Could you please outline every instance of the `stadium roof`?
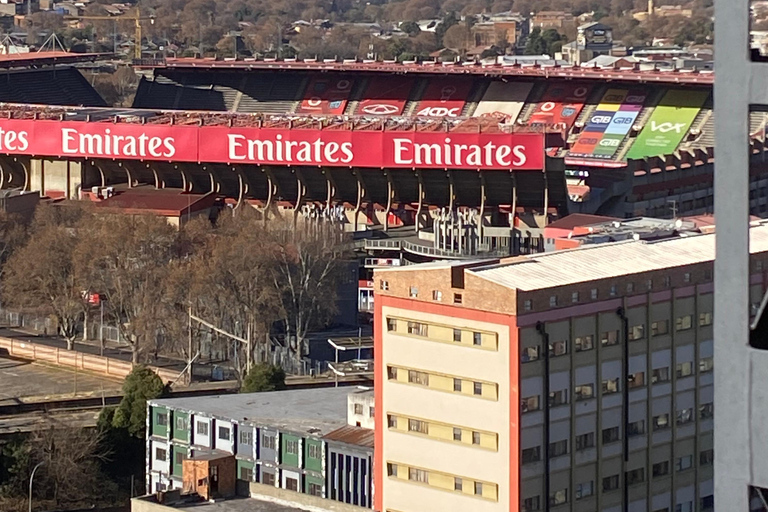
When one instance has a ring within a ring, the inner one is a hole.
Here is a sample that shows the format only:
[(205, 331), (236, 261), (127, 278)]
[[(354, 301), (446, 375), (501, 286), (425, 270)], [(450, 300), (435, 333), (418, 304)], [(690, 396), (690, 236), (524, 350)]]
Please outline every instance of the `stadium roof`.
[(19, 67), (33, 67), (43, 65), (48, 65), (61, 64), (65, 63), (70, 64), (78, 62), (92, 61), (104, 57), (104, 54), (90, 53), (77, 53), (58, 51), (51, 51), (49, 52), (34, 52), (18, 54), (6, 54), (0, 55), (0, 67), (5, 69)]
[(638, 66), (631, 68), (594, 67), (589, 69), (578, 66), (561, 66), (549, 63), (523, 62), (512, 61), (504, 63), (458, 62), (441, 63), (432, 61), (417, 63), (413, 62), (399, 63), (392, 61), (360, 61), (353, 59), (345, 60), (340, 62), (334, 59), (319, 60), (315, 59), (305, 59), (301, 61), (294, 59), (279, 60), (275, 59), (229, 59), (219, 60), (212, 58), (170, 58), (166, 59), (146, 59), (134, 62), (134, 66), (144, 68), (250, 70), (293, 70), (353, 72), (368, 72), (409, 74), (434, 74), (498, 76), (513, 76), (529, 78), (553, 78), (645, 83), (661, 83), (681, 85), (694, 85), (711, 86), (715, 80), (711, 70), (640, 70)]

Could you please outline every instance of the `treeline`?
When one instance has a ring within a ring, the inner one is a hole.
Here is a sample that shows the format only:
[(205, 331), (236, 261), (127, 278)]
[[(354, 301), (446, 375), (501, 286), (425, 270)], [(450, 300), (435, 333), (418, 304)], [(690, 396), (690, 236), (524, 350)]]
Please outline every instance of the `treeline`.
[[(159, 217), (104, 214), (85, 202), (40, 205), (30, 226), (23, 232), (17, 219), (0, 218), (0, 257), (5, 259), (0, 282), (3, 307), (54, 317), (60, 334), (72, 349), (82, 325), (96, 321), (100, 312), (91, 299), (97, 295), (102, 300), (105, 322), (118, 328), (121, 338), (130, 345), (134, 362), (149, 362), (160, 353), (189, 359), (197, 350), (196, 345), (188, 354), (189, 312), (228, 333), (252, 341), (250, 350), (241, 343), (226, 342), (236, 370), (241, 377), (247, 361), (266, 360), (269, 336), (278, 332), (294, 342), (291, 349), (298, 360), (302, 357), (302, 342), (309, 330), (329, 323), (336, 311), (336, 294), (345, 263), (347, 245), (344, 236), (334, 225), (272, 220), (265, 224), (254, 209), (224, 210), (215, 223), (205, 218), (192, 219), (180, 230)], [(194, 336), (197, 340), (202, 327), (194, 323)]]

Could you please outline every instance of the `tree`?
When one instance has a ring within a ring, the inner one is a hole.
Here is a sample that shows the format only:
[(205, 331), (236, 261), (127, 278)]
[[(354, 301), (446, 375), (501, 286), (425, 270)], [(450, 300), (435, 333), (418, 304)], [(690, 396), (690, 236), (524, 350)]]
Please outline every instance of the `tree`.
[(401, 23), (399, 28), (409, 36), (414, 37), (420, 34), (421, 32), (419, 24), (413, 21), (407, 21), (402, 23)]
[(469, 38), (469, 32), (464, 25), (457, 24), (449, 28), (445, 33), (443, 37), (443, 44), (445, 47), (463, 51), (468, 48)]
[(122, 386), (123, 398), (112, 416), (112, 427), (126, 429), (130, 435), (143, 439), (145, 434), (146, 424), (146, 401), (162, 397), (166, 391), (164, 384), (157, 374), (145, 366), (136, 366), (126, 378)]
[(285, 373), (282, 368), (266, 363), (260, 363), (252, 368), (250, 372), (246, 375), (241, 388), (241, 392), (245, 393), (271, 391), (286, 390), (285, 379)]
[(8, 214), (4, 212), (0, 212), (0, 274), (4, 265), (15, 250), (23, 245), (25, 241), (27, 232), (26, 226), (23, 218), (16, 214)]
[(456, 17), (455, 12), (451, 11), (443, 17), (442, 22), (436, 26), (435, 31), (435, 36), (438, 47), (442, 47), (446, 45), (443, 40), (443, 38), (446, 32), (453, 26), (458, 24), (458, 20)]

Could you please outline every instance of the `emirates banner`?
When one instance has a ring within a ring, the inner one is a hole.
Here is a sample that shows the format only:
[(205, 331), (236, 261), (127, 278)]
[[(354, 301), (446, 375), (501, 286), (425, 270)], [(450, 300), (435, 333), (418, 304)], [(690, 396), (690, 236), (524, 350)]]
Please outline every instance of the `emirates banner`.
[(544, 135), (540, 134), (469, 133), (323, 130), (301, 129), (270, 129), (212, 126), (191, 126), (15, 120), (0, 120), (0, 154), (16, 154), (59, 157), (124, 159), (181, 162), (388, 168), (441, 168), (542, 170), (544, 163)]

